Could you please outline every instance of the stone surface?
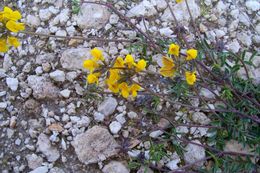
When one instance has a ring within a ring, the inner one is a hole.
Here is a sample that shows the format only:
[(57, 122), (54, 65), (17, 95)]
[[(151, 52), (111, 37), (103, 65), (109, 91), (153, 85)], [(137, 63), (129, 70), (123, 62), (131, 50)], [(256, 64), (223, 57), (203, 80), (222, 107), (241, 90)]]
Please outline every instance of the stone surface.
[(46, 99), (44, 98), (52, 99), (56, 99), (58, 97), (59, 93), (59, 89), (46, 78), (42, 76), (30, 75), (32, 76), (28, 76), (27, 81), (28, 81), (28, 85), (32, 88), (33, 92), (33, 96), (37, 99)]
[(178, 169), (179, 167), (177, 164), (181, 162), (180, 158), (176, 152), (171, 156), (170, 160), (171, 159), (171, 161), (170, 161), (165, 165), (171, 170)]
[(113, 161), (109, 162), (107, 165), (106, 164), (102, 170), (103, 173), (130, 173), (130, 171), (123, 163), (116, 161)]
[(35, 169), (34, 170), (29, 172), (30, 173), (47, 173), (48, 171), (48, 167), (46, 166), (43, 166), (39, 167)]
[(77, 135), (73, 141), (72, 144), (78, 157), (80, 161), (87, 165), (93, 163), (97, 163), (117, 154), (119, 149), (115, 149), (119, 146), (115, 140), (111, 135), (107, 129), (99, 126), (95, 126), (90, 129), (85, 132), (85, 133)]
[(62, 67), (68, 70), (79, 70), (83, 69), (83, 61), (91, 57), (90, 53), (90, 49), (84, 48), (74, 48), (66, 50), (62, 53), (62, 56), (60, 60)]
[(67, 89), (65, 89), (60, 92), (61, 96), (63, 96), (65, 98), (69, 98), (70, 96), (71, 91)]
[[(181, 23), (188, 23), (190, 20), (190, 16), (187, 8), (185, 2), (181, 2), (183, 3), (179, 3), (173, 6), (171, 6), (171, 8), (178, 22), (179, 21)], [(189, 0), (189, 8), (192, 9), (191, 11), (193, 19), (195, 19), (199, 17), (200, 13), (200, 9), (199, 5), (194, 1), (196, 0)], [(162, 20), (165, 21), (170, 22), (174, 21), (173, 17), (169, 8), (167, 8), (161, 17)]]
[(99, 29), (105, 26), (105, 25), (108, 21), (110, 16), (110, 13), (107, 8), (101, 5), (84, 3), (81, 6), (80, 12), (76, 18), (77, 23), (80, 28), (83, 29), (90, 29), (94, 28)]
[(28, 15), (26, 19), (26, 24), (30, 26), (31, 27), (36, 27), (40, 25), (40, 19), (37, 17), (32, 15)]
[(148, 16), (152, 16), (156, 14), (157, 12), (154, 6), (155, 5), (151, 3), (151, 2), (147, 0), (143, 0), (142, 2), (135, 6), (127, 12), (126, 16), (129, 17), (133, 17)]
[(32, 155), (27, 155), (26, 158), (28, 163), (28, 167), (31, 169), (36, 169), (36, 168), (41, 166), (43, 162), (43, 159), (39, 156), (38, 156), (35, 154), (30, 154)]
[(114, 134), (117, 134), (120, 130), (122, 127), (122, 125), (117, 121), (113, 121), (109, 126), (110, 131)]
[(50, 78), (57, 82), (64, 82), (65, 80), (65, 73), (63, 71), (59, 70), (56, 70), (50, 73)]
[(196, 112), (192, 114), (192, 120), (196, 123), (200, 124), (205, 125), (209, 124), (211, 121), (204, 113), (200, 112)]
[[(190, 164), (202, 159), (206, 157), (205, 149), (204, 148), (194, 144), (189, 143), (185, 148), (184, 159), (186, 164)], [(199, 162), (195, 164), (197, 166), (201, 166), (205, 163), (203, 162)], [(196, 140), (191, 141), (198, 144), (201, 144), (200, 141)]]
[(59, 159), (60, 155), (59, 151), (53, 146), (52, 146), (48, 137), (48, 136), (42, 133), (38, 136), (37, 147), (38, 145), (38, 150), (45, 155), (48, 161), (50, 162), (54, 162)]
[(106, 116), (111, 115), (115, 110), (118, 104), (116, 99), (112, 97), (109, 97), (105, 99), (98, 107), (98, 111)]
[(6, 78), (6, 82), (8, 87), (13, 91), (16, 91), (18, 88), (18, 83), (19, 83), (17, 78), (8, 78), (10, 77)]

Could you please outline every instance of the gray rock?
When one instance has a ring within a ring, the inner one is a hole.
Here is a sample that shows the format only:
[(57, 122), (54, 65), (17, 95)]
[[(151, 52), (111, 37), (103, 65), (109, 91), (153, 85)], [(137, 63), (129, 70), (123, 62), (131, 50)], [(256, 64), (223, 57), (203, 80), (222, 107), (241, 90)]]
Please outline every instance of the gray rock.
[(90, 58), (91, 57), (90, 53), (90, 49), (84, 48), (73, 48), (71, 49), (65, 50), (62, 54), (62, 56), (60, 60), (62, 67), (68, 70), (79, 70), (83, 69), (83, 61)]
[(7, 102), (0, 102), (0, 110), (5, 109), (7, 108), (8, 104)]
[(112, 97), (109, 97), (105, 99), (98, 107), (98, 111), (106, 116), (111, 115), (115, 110), (118, 104), (118, 103), (116, 99)]
[(237, 53), (240, 49), (241, 48), (239, 43), (235, 38), (235, 40), (228, 44), (227, 47), (228, 49), (234, 53)]
[(43, 21), (48, 21), (52, 15), (52, 14), (49, 9), (50, 8), (46, 9), (40, 9), (39, 14), (40, 19)]
[(215, 98), (215, 94), (217, 95), (220, 94), (216, 91), (212, 91), (211, 93), (211, 90), (206, 89), (208, 88), (201, 88), (200, 93), (200, 95), (206, 98), (210, 99), (214, 99)]
[(126, 15), (128, 17), (135, 17), (148, 16), (152, 16), (156, 14), (157, 12), (154, 6), (155, 5), (151, 3), (151, 2), (147, 0), (143, 0), (143, 1), (128, 11)]
[(243, 32), (244, 33), (238, 33), (237, 36), (238, 40), (241, 41), (242, 44), (248, 47), (250, 47), (252, 43), (251, 35), (249, 34), (247, 34)]
[(156, 138), (163, 134), (164, 133), (160, 130), (157, 130), (152, 132), (148, 135), (151, 136), (149, 137)]
[(109, 19), (110, 24), (117, 24), (119, 20), (119, 16), (115, 14), (112, 14)]
[(112, 121), (114, 122), (110, 123), (109, 127), (110, 131), (114, 134), (117, 134), (120, 130), (122, 127), (122, 125), (117, 121)]
[[(173, 12), (176, 17), (177, 21), (184, 24), (189, 22), (190, 20), (190, 16), (188, 12), (188, 10), (185, 3), (179, 3), (177, 4), (171, 7), (171, 8)], [(199, 17), (200, 13), (200, 9), (199, 5), (194, 1), (196, 0), (189, 0), (189, 6), (191, 10), (192, 8), (191, 12), (193, 17), (193, 19), (197, 19)], [(170, 22), (174, 21), (173, 17), (169, 8), (167, 8), (161, 17), (162, 20), (165, 21)]]
[(87, 165), (93, 163), (97, 163), (117, 154), (119, 149), (115, 149), (119, 146), (113, 137), (106, 128), (101, 127), (97, 126), (95, 126), (88, 130), (84, 133), (76, 136), (72, 143), (72, 145), (75, 149), (75, 151), (80, 161)]
[(170, 161), (165, 165), (171, 170), (178, 169), (179, 167), (177, 164), (181, 162), (180, 158), (177, 154), (176, 152), (171, 156), (170, 160), (171, 159), (171, 161)]
[(43, 166), (39, 167), (35, 169), (34, 170), (29, 172), (30, 173), (47, 173), (48, 171), (48, 167), (46, 166)]
[[(188, 144), (185, 148), (184, 159), (186, 164), (190, 164), (202, 159), (206, 157), (205, 149), (204, 148), (197, 145), (191, 144), (192, 143)], [(203, 166), (204, 162), (199, 162), (194, 165), (198, 166)], [(196, 140), (191, 141), (198, 144), (201, 144), (200, 141)]]
[(57, 36), (66, 37), (67, 36), (67, 32), (64, 30), (59, 30), (54, 34)]
[(123, 163), (116, 161), (113, 161), (109, 162), (107, 165), (106, 164), (102, 170), (103, 173), (130, 173), (130, 171)]
[(32, 76), (28, 76), (27, 81), (28, 81), (28, 85), (32, 88), (33, 92), (33, 96), (37, 99), (46, 99), (44, 98), (52, 99), (56, 99), (58, 97), (59, 93), (59, 89), (55, 86), (46, 78), (42, 76), (30, 75)]
[(36, 115), (40, 113), (41, 110), (40, 103), (33, 99), (30, 99), (26, 101), (23, 106), (24, 106), (24, 109), (26, 112), (27, 113)]
[(56, 70), (50, 73), (50, 78), (57, 82), (64, 82), (65, 80), (65, 73), (63, 71), (59, 70)]
[(105, 26), (105, 25), (108, 21), (110, 16), (110, 13), (107, 8), (101, 5), (85, 3), (84, 2), (81, 6), (80, 12), (78, 16), (76, 16), (76, 20), (78, 25), (81, 29), (90, 29), (95, 28), (99, 29)]
[(55, 56), (56, 58), (55, 54), (51, 53), (47, 53), (39, 55), (38, 56), (37, 54), (35, 63), (39, 65), (43, 65), (41, 64), (46, 63), (48, 62), (49, 63), (55, 60)]
[(41, 21), (40, 20), (38, 17), (32, 15), (28, 15), (26, 19), (26, 24), (30, 26), (31, 27), (35, 27), (39, 26)]
[(200, 123), (198, 124), (206, 125), (210, 123), (211, 121), (204, 113), (200, 112), (195, 112), (194, 114), (193, 112), (192, 118), (195, 123)]
[(139, 170), (138, 169), (137, 173), (154, 173), (153, 170), (146, 166), (141, 166)]
[(53, 146), (52, 146), (48, 137), (48, 136), (42, 133), (38, 136), (37, 147), (38, 145), (38, 150), (44, 154), (47, 158), (48, 161), (50, 162), (54, 162), (59, 159), (60, 155), (59, 151)]
[(28, 167), (31, 169), (35, 169), (41, 166), (43, 162), (43, 159), (39, 156), (37, 156), (37, 155), (33, 153), (34, 154), (28, 155), (26, 157), (28, 163)]
[(248, 145), (245, 145), (245, 147), (242, 143), (238, 143), (240, 142), (233, 140), (231, 140), (225, 143), (224, 151), (229, 152), (235, 152), (249, 154), (253, 154), (252, 151)]
[(105, 118), (105, 115), (99, 112), (94, 111), (96, 112), (94, 112), (94, 117), (95, 121), (99, 122), (103, 122)]
[(69, 98), (70, 96), (71, 91), (67, 89), (65, 89), (60, 92), (61, 96), (63, 96), (65, 98)]
[(257, 12), (260, 8), (260, 4), (259, 1), (254, 0), (250, 0), (245, 2), (247, 3), (245, 4), (248, 9), (255, 12), (256, 10)]
[(66, 172), (61, 169), (62, 168), (55, 167), (53, 168), (48, 172), (51, 173), (64, 173)]
[(163, 28), (159, 29), (160, 34), (163, 36), (165, 36), (170, 37), (173, 33), (173, 31), (169, 28), (171, 27), (165, 27), (167, 28)]
[(16, 91), (18, 88), (18, 83), (19, 83), (17, 78), (8, 78), (10, 77), (6, 78), (6, 82), (8, 87), (13, 91)]

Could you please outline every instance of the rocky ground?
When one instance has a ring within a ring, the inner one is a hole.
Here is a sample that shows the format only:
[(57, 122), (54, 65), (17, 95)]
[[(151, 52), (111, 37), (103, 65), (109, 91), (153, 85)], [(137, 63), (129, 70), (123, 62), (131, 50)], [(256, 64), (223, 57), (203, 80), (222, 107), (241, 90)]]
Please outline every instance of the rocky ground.
[[(141, 97), (133, 102), (111, 95), (98, 95), (101, 97), (95, 97), (86, 89), (85, 72), (82, 68), (82, 61), (90, 57), (89, 50), (94, 47), (98, 47), (104, 51), (108, 62), (119, 55), (123, 56), (131, 52), (129, 48), (133, 43), (123, 42), (117, 43), (113, 42), (50, 38), (42, 36), (38, 37), (26, 34), (19, 34), (22, 38), (22, 46), (17, 49), (12, 49), (6, 54), (0, 54), (0, 132), (1, 136), (0, 145), (0, 170), (4, 173), (12, 172), (51, 173), (87, 172), (92, 173), (102, 172), (107, 173), (127, 173), (131, 171), (126, 167), (130, 158), (137, 157), (141, 151), (145, 153), (145, 157), (149, 157), (150, 139), (136, 137), (149, 131), (149, 135), (152, 139), (164, 134), (159, 130), (150, 132), (154, 125), (151, 117), (147, 117), (139, 105), (143, 101)], [(133, 30), (113, 12), (104, 6), (93, 4), (83, 3), (78, 14), (72, 10), (72, 3), (68, 0), (18, 0), (14, 1), (5, 1), (6, 5), (19, 9), (23, 15), (23, 20), (27, 25), (27, 30), (42, 34), (52, 34), (58, 36), (77, 36), (135, 40), (138, 36), (137, 32)], [(222, 49), (230, 50), (235, 53), (245, 49), (252, 51), (259, 50), (260, 38), (260, 3), (256, 0), (206, 0), (200, 1), (188, 0), (194, 20), (199, 24), (199, 28), (202, 38), (206, 38), (210, 44), (218, 46)], [(157, 38), (176, 38), (174, 21), (166, 2), (159, 0), (125, 1), (113, 1), (113, 6), (123, 15), (129, 17), (134, 24), (143, 31), (152, 35)], [(205, 157), (205, 148), (190, 144), (185, 147), (184, 163), (175, 152), (168, 151), (171, 157), (161, 160), (161, 164), (172, 170)], [(180, 24), (184, 26), (187, 34), (187, 38), (191, 43), (195, 41), (189, 15), (184, 3), (178, 4), (171, 2), (170, 4)], [(183, 122), (192, 122), (205, 125), (212, 121), (202, 112), (193, 112), (191, 118), (187, 113), (175, 110), (176, 115), (175, 119), (183, 118)], [(190, 134), (190, 139), (197, 143), (201, 143), (200, 139), (208, 135), (206, 128), (186, 127), (182, 126), (177, 128), (178, 133)], [(121, 152), (125, 139), (130, 139), (130, 150), (126, 153)], [(259, 81), (260, 74), (259, 69), (252, 69), (252, 76)], [(169, 122), (159, 118), (157, 126), (162, 127), (167, 126)], [(201, 92), (202, 95), (209, 98), (214, 97), (206, 90)], [(163, 110), (164, 106), (160, 104), (156, 107), (157, 112)], [(149, 70), (156, 70), (157, 65), (150, 65)], [(153, 60), (158, 61), (158, 55), (153, 55)], [(145, 168), (141, 168), (137, 173), (143, 173)]]

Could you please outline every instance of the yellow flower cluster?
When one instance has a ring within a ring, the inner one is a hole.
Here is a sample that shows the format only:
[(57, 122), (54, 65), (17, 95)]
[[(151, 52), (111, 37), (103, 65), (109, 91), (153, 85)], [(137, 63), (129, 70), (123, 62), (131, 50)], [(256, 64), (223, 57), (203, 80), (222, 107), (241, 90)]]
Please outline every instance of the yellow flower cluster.
[(180, 3), (184, 0), (176, 0), (177, 3)]
[(95, 48), (91, 50), (92, 59), (85, 60), (83, 63), (83, 67), (88, 70), (90, 71), (90, 73), (87, 77), (87, 81), (89, 84), (93, 84), (94, 83), (98, 84), (98, 81), (100, 74), (101, 76), (100, 72), (93, 72), (100, 67), (102, 61), (103, 62), (104, 62), (104, 58), (102, 52), (102, 51), (97, 48)]
[(0, 42), (0, 52), (4, 53), (7, 52), (10, 46), (14, 46), (16, 48), (21, 45), (20, 44), (19, 40), (16, 37), (12, 36), (11, 35), (11, 31), (12, 32), (16, 33), (25, 29), (25, 27), (23, 23), (16, 22), (21, 19), (22, 16), (21, 15), (19, 11), (14, 11), (8, 7), (4, 7), (3, 11), (0, 11), (0, 35), (1, 33)]
[[(162, 59), (163, 66), (160, 69), (160, 74), (165, 77), (173, 77), (175, 74), (176, 70), (176, 66), (174, 60), (175, 58), (177, 60), (180, 54), (180, 46), (176, 44), (172, 43), (174, 44), (170, 44), (169, 48), (168, 53), (170, 56), (163, 56)], [(189, 85), (194, 85), (194, 84), (196, 81), (196, 73), (195, 71), (193, 72), (186, 71), (185, 74), (186, 80)], [(188, 49), (186, 52), (186, 56), (185, 60), (188, 61), (190, 61), (197, 58), (197, 55), (198, 53), (196, 49)], [(171, 55), (175, 56), (174, 57), (174, 59), (173, 58)]]
[(106, 68), (109, 73), (108, 77), (105, 81), (108, 88), (111, 92), (116, 93), (120, 93), (124, 98), (128, 98), (130, 96), (135, 97), (137, 96), (137, 92), (142, 88), (141, 86), (135, 83), (130, 80), (134, 75), (146, 69), (146, 61), (142, 59), (137, 62), (136, 63), (132, 55), (127, 55), (124, 59), (121, 57), (117, 57), (113, 65), (109, 67), (104, 63), (102, 65), (101, 62), (104, 62), (104, 58), (101, 50), (95, 48), (91, 50), (92, 59), (85, 60), (83, 63), (83, 67), (90, 71), (90, 75), (89, 73), (87, 77), (87, 81), (90, 85), (94, 83), (98, 84), (102, 69)]

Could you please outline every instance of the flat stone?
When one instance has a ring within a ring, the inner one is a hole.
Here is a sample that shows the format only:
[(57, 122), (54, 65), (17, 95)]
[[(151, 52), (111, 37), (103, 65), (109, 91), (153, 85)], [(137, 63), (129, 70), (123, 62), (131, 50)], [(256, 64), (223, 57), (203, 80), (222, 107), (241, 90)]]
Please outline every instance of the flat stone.
[(123, 163), (116, 161), (113, 161), (109, 162), (107, 165), (106, 164), (102, 170), (103, 173), (130, 173), (130, 171)]
[[(175, 5), (171, 6), (171, 8), (178, 22), (182, 23), (183, 24), (188, 23), (190, 20), (190, 16), (187, 8), (185, 2), (183, 2)], [(189, 0), (189, 7), (191, 10), (192, 16), (194, 20), (198, 18), (200, 15), (200, 9), (199, 5), (194, 1), (196, 0)], [(165, 21), (170, 22), (174, 21), (174, 19), (172, 15), (171, 10), (168, 8), (166, 8), (166, 9), (162, 16), (161, 17), (162, 20)]]
[(98, 111), (106, 116), (111, 115), (115, 110), (118, 104), (118, 103), (116, 99), (112, 97), (109, 97), (105, 99), (98, 107)]
[[(184, 159), (186, 164), (190, 164), (202, 159), (206, 157), (205, 149), (204, 148), (197, 145), (196, 145), (189, 143), (185, 148)], [(199, 162), (194, 165), (198, 166), (203, 166), (204, 162)], [(191, 141), (198, 144), (201, 144), (200, 141), (196, 140)]]
[(18, 88), (18, 83), (19, 83), (17, 78), (6, 78), (6, 82), (8, 87), (13, 91), (16, 91)]
[(80, 134), (76, 136), (72, 143), (72, 145), (75, 149), (75, 151), (80, 161), (85, 164), (88, 165), (88, 164), (97, 163), (117, 154), (119, 149), (115, 149), (119, 146), (113, 137), (106, 128), (104, 128), (99, 126), (95, 126), (90, 129), (89, 129), (84, 133)]
[(107, 8), (101, 5), (95, 4), (83, 3), (81, 6), (80, 11), (78, 16), (76, 16), (76, 21), (78, 25), (81, 29), (90, 29), (95, 28), (99, 29), (105, 26), (105, 25), (108, 21), (110, 17), (110, 13)]
[(59, 93), (59, 89), (52, 83), (46, 78), (42, 76), (30, 75), (32, 76), (28, 76), (27, 81), (28, 81), (28, 85), (32, 88), (33, 92), (33, 96), (37, 99), (46, 99), (44, 98), (52, 99), (56, 99), (58, 97)]
[(41, 54), (36, 56), (36, 60), (35, 63), (39, 65), (43, 65), (41, 64), (46, 63), (48, 62), (49, 63), (53, 61), (54, 61), (55, 57), (56, 57), (55, 54), (51, 53), (47, 53), (45, 54)]
[(157, 12), (154, 6), (154, 4), (153, 4), (147, 0), (143, 0), (143, 1), (129, 10), (126, 15), (128, 17), (135, 17), (148, 16), (152, 16), (156, 14)]
[(62, 56), (60, 60), (62, 67), (68, 70), (82, 70), (83, 68), (83, 61), (90, 58), (91, 57), (90, 53), (90, 49), (84, 48), (73, 48), (71, 49), (65, 50), (62, 54)]
[(37, 156), (37, 155), (33, 153), (34, 154), (28, 155), (26, 157), (28, 163), (28, 167), (31, 169), (36, 169), (36, 168), (41, 166), (43, 162), (43, 159), (39, 156)]
[(63, 71), (59, 70), (56, 70), (50, 73), (50, 78), (57, 82), (64, 82), (65, 80), (65, 73)]
[(60, 155), (59, 151), (53, 146), (52, 146), (50, 141), (47, 135), (46, 135), (42, 133), (38, 136), (37, 147), (38, 145), (38, 150), (44, 154), (49, 162), (54, 162), (59, 159)]
[(202, 112), (195, 112), (194, 114), (193, 112), (192, 118), (194, 122), (199, 124), (206, 125), (210, 123), (212, 121)]
[(48, 171), (48, 167), (46, 166), (43, 166), (39, 167), (35, 169), (34, 170), (29, 172), (30, 173), (47, 173)]

